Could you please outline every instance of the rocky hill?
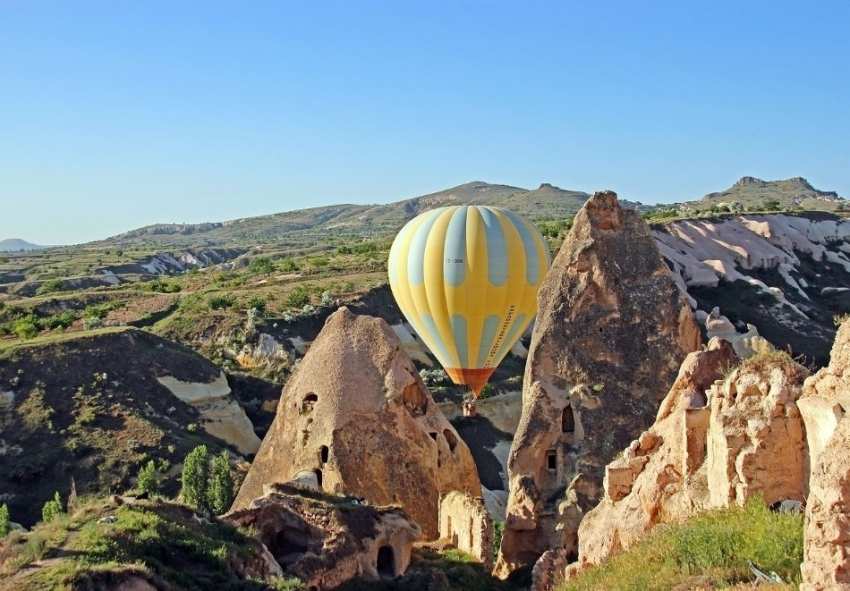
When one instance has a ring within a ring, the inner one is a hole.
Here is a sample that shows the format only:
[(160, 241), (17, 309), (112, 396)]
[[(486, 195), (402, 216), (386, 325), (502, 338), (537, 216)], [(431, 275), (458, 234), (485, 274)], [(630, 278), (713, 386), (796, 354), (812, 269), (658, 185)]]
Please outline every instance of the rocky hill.
[(723, 191), (709, 193), (699, 200), (683, 204), (684, 210), (699, 211), (718, 206), (729, 206), (743, 210), (761, 206), (774, 201), (773, 209), (788, 209), (799, 208), (807, 210), (820, 210), (831, 211), (845, 208), (846, 200), (833, 191), (824, 191), (816, 189), (804, 177), (797, 177), (781, 180), (767, 181), (750, 176), (744, 176), (729, 188)]
[(255, 453), (260, 444), (243, 409), (237, 404), (223, 371), (188, 348), (138, 330), (104, 330), (80, 337), (50, 340), (0, 351), (0, 491), (16, 520), (28, 525), (36, 521), (43, 503), (57, 491), (66, 496), (74, 479), (79, 494), (128, 489), (133, 483), (140, 466), (151, 457), (160, 462), (168, 475), (165, 489), (176, 492), (179, 468), (172, 470), (194, 446), (203, 442), (215, 449), (228, 447), (236, 458)]
[(0, 252), (25, 251), (39, 250), (47, 247), (34, 244), (24, 240), (14, 238), (12, 239), (6, 239), (0, 240)]

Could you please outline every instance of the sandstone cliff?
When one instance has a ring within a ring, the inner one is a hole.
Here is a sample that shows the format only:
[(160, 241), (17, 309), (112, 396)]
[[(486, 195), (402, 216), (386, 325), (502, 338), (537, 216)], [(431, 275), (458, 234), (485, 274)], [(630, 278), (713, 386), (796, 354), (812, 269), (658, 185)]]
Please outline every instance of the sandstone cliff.
[(382, 319), (353, 315), (346, 307), (332, 314), (285, 388), (275, 419), (238, 494), (233, 509), (243, 509), (263, 493), (263, 485), (304, 479), (305, 474), (323, 490), (360, 496), (377, 505), (400, 504), (421, 527), (427, 539), (438, 537), (438, 509), (440, 496), (454, 490), (481, 496), (481, 487), (473, 459), (465, 443), (437, 407), (393, 331)]
[[(562, 547), (575, 551), (575, 532), (582, 515), (600, 497), (603, 466), (652, 422), (659, 402), (669, 388), (685, 355), (699, 347), (700, 335), (690, 308), (677, 288), (645, 224), (636, 211), (621, 208), (614, 193), (596, 193), (580, 211), (540, 291), (538, 320), (533, 333), (524, 380), (522, 416), (508, 461), (510, 488), (506, 525), (496, 572), (503, 576), (520, 567), (532, 564), (546, 549)], [(557, 508), (564, 498), (570, 499), (566, 507)]]

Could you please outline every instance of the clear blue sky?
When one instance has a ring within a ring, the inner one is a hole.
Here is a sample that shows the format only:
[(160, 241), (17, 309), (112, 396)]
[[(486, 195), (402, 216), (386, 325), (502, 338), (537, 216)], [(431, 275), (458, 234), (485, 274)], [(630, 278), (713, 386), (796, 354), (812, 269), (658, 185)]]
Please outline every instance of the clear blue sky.
[(337, 202), (387, 202), (477, 180), (533, 187), (543, 181), (581, 190), (612, 188), (625, 197), (651, 202), (691, 199), (728, 186), (743, 174), (773, 179), (804, 175), (816, 186), (850, 196), (850, 5), (847, 0), (808, 2), (416, 2), (171, 2), (6, 0), (0, 3), (0, 237), (19, 237), (39, 243), (72, 243), (100, 238), (149, 223), (215, 221)]

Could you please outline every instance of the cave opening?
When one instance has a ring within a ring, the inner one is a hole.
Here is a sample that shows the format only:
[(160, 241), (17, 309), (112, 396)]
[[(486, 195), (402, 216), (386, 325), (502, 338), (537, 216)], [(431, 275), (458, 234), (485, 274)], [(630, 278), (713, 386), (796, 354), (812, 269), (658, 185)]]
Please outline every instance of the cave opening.
[(394, 552), (391, 546), (384, 545), (379, 548), (377, 559), (377, 571), (381, 577), (395, 577), (395, 563)]
[(449, 429), (445, 429), (443, 434), (448, 444), (450, 451), (454, 452), (458, 442), (457, 438)]
[(310, 392), (303, 398), (301, 406), (301, 413), (308, 413), (312, 411), (314, 407), (318, 400), (317, 394)]
[(575, 432), (575, 421), (572, 409), (569, 404), (563, 409), (562, 413), (561, 422), (562, 432), (565, 433), (571, 434)]

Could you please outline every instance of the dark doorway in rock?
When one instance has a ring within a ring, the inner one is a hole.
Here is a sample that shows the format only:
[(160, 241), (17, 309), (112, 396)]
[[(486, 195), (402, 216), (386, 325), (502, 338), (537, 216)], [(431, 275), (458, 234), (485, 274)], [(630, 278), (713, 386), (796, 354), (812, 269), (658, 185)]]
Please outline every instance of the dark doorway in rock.
[(321, 446), (319, 449), (319, 459), (321, 464), (327, 463), (329, 458), (329, 450), (328, 446)]
[(449, 429), (445, 429), (443, 434), (448, 444), (450, 451), (454, 452), (458, 442), (457, 438)]
[(569, 403), (563, 410), (561, 419), (562, 432), (571, 434), (575, 432), (575, 422), (573, 412)]
[(549, 450), (546, 452), (547, 468), (549, 471), (553, 472), (557, 471), (557, 454), (555, 450)]
[(437, 439), (438, 434), (435, 432), (429, 432), (429, 435), (435, 442)]
[(318, 397), (316, 393), (310, 392), (304, 397), (302, 401), (301, 410), (302, 414), (312, 412), (314, 405), (318, 402)]
[(318, 488), (322, 490), (323, 486), (322, 472), (320, 469), (316, 469), (313, 471), (316, 477), (317, 481)]
[(278, 562), (282, 564), (290, 564), (297, 561), (308, 549), (304, 533), (294, 530), (290, 530), (284, 529), (276, 533), (269, 546), (269, 550)]
[(395, 565), (394, 552), (391, 546), (381, 546), (379, 549), (377, 559), (377, 568), (378, 574), (382, 577), (388, 577), (390, 578), (395, 576)]

